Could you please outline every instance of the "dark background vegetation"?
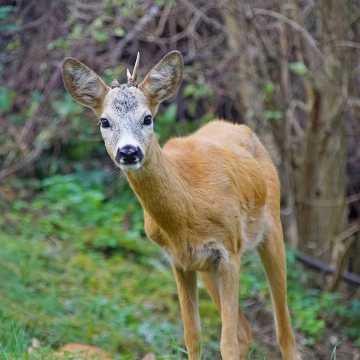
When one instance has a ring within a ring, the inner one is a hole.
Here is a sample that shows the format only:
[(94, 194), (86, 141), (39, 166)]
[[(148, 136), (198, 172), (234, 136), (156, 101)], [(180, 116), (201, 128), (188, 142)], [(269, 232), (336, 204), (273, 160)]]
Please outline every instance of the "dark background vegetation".
[[(120, 359), (137, 359), (152, 351), (160, 360), (185, 358), (175, 286), (166, 261), (157, 247), (144, 238), (141, 208), (122, 177), (108, 159), (97, 128), (95, 116), (74, 102), (63, 88), (60, 68), (64, 56), (74, 56), (101, 74), (109, 83), (115, 78), (125, 81), (125, 69), (134, 63), (137, 51), (141, 52), (141, 76), (169, 50), (179, 49), (185, 58), (184, 82), (174, 102), (161, 108), (156, 120), (156, 128), (162, 143), (170, 136), (186, 134), (216, 117), (251, 126), (268, 148), (279, 170), (282, 183), (282, 213), (288, 251), (289, 302), (300, 348), (306, 359), (360, 359), (360, 307), (359, 293), (360, 259), (360, 2), (353, 0), (238, 0), (177, 0), (140, 1), (122, 0), (16, 0), (1, 1), (0, 16), (0, 353), (0, 359), (50, 359), (55, 349), (68, 342), (95, 344)], [(249, 359), (278, 359), (268, 291), (260, 263), (254, 254), (244, 257), (241, 284), (241, 303), (253, 326), (256, 339)], [(219, 319), (202, 286), (200, 292), (204, 340), (204, 359), (218, 359)], [(353, 280), (346, 283), (342, 277), (346, 273)]]

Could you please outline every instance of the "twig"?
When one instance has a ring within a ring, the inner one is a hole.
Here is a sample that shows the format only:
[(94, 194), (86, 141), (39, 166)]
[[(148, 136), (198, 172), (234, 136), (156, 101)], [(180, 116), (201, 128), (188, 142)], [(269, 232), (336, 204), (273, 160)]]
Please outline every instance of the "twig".
[(26, 30), (27, 30), (38, 27), (48, 19), (50, 15), (49, 13), (46, 13), (44, 14), (38, 18), (28, 23), (27, 23), (20, 27), (16, 27), (13, 29), (5, 31), (6, 32), (10, 34), (16, 33), (20, 33)]
[(36, 160), (41, 153), (43, 149), (43, 147), (38, 147), (30, 152), (26, 157), (10, 166), (0, 171), (0, 182), (7, 177), (13, 174), (26, 166)]
[(129, 31), (122, 41), (120, 41), (118, 45), (112, 50), (111, 60), (114, 64), (116, 61), (123, 51), (123, 50), (128, 43), (134, 40), (159, 13), (160, 9), (158, 5), (152, 5), (148, 11), (146, 11), (145, 15), (140, 19), (130, 32)]
[[(198, 16), (206, 23), (212, 26), (218, 30), (225, 31), (226, 33), (226, 30), (224, 26), (213, 18), (208, 17), (205, 12), (198, 8), (191, 2), (188, 0), (181, 0), (182, 3)], [(211, 7), (207, 7), (206, 11), (207, 10)]]
[(292, 27), (295, 31), (299, 32), (309, 44), (315, 51), (318, 56), (323, 60), (323, 56), (314, 39), (310, 33), (303, 27), (293, 20), (287, 17), (280, 13), (270, 10), (263, 9), (257, 8), (253, 8), (253, 13), (256, 15), (269, 16), (281, 21), (287, 24)]
[(356, 107), (360, 108), (360, 98), (354, 97), (348, 97), (347, 101), (347, 105), (349, 105), (351, 107)]
[(356, 202), (360, 200), (360, 193), (356, 193), (358, 194), (353, 194), (348, 197), (347, 199), (347, 203), (350, 204), (354, 202)]
[(336, 238), (335, 243), (343, 247), (343, 248), (340, 254), (338, 254), (336, 261), (336, 266), (335, 273), (329, 284), (327, 288), (331, 291), (335, 291), (339, 284), (346, 265), (346, 261), (349, 256), (349, 252), (355, 240), (355, 238), (353, 235), (360, 231), (360, 220), (350, 226), (344, 231)]
[(355, 49), (360, 50), (360, 44), (359, 42), (347, 41), (340, 41), (336, 43), (337, 48), (338, 47), (344, 47), (351, 48)]
[(161, 13), (159, 22), (157, 27), (153, 33), (154, 38), (155, 37), (160, 37), (163, 32), (167, 21), (168, 21), (172, 8), (173, 5), (171, 4), (167, 4), (164, 9)]
[[(319, 260), (307, 255), (298, 253), (296, 255), (296, 259), (305, 265), (313, 269), (322, 271), (323, 273), (327, 274), (331, 274), (335, 272), (335, 269), (329, 265)], [(341, 276), (348, 284), (360, 286), (360, 276), (356, 275), (356, 274), (346, 271), (341, 274)]]
[[(0, 172), (0, 181), (29, 165), (39, 157), (42, 151), (47, 145), (49, 140), (56, 132), (56, 126), (54, 122), (48, 127), (49, 133), (45, 139), (33, 149), (28, 152), (26, 156), (14, 163), (12, 158), (11, 164), (3, 168)], [(39, 123), (39, 118), (41, 119), (45, 111), (46, 107), (40, 105), (32, 116), (26, 123), (17, 136), (14, 136), (16, 146), (23, 150), (24, 154), (28, 148), (28, 142), (27, 138), (32, 131), (31, 130), (35, 125)], [(57, 67), (48, 82), (46, 87), (43, 92), (44, 97), (42, 103), (47, 103), (60, 75), (60, 66)], [(31, 143), (37, 142), (36, 139), (31, 139)], [(41, 136), (41, 131), (37, 136)]]

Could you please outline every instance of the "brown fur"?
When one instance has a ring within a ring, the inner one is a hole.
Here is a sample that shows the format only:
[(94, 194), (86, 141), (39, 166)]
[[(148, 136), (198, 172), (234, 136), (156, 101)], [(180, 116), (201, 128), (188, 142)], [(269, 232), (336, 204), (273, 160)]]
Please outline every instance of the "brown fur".
[[(241, 125), (234, 125), (221, 121), (213, 121), (189, 137), (172, 139), (161, 149), (154, 137), (147, 160), (142, 171), (128, 174), (129, 182), (144, 208), (145, 226), (147, 236), (167, 250), (173, 261), (184, 321), (186, 343), (191, 359), (199, 359), (199, 321), (196, 306), (195, 275), (194, 271), (201, 271), (210, 293), (221, 312), (223, 323), (230, 322), (230, 328), (239, 334), (235, 341), (223, 325), (222, 344), (222, 354), (224, 359), (239, 359), (240, 348), (244, 359), (251, 337), (249, 327), (243, 315), (239, 313), (239, 321), (232, 325), (233, 314), (238, 311), (237, 298), (239, 262), (246, 241), (255, 241), (251, 235), (261, 226), (261, 222), (265, 221), (264, 239), (258, 248), (269, 278), (272, 292), (277, 322), (277, 332), (284, 359), (291, 360), (297, 357), (286, 302), (286, 279), (285, 258), (280, 219), (280, 193), (278, 176), (270, 157), (256, 136), (248, 127)], [(210, 252), (205, 250), (207, 246), (219, 251), (220, 260), (212, 261)], [(221, 297), (232, 298), (229, 311), (224, 310), (226, 299)], [(242, 227), (245, 223), (249, 236), (249, 240), (244, 240)], [(227, 286), (222, 287), (221, 281), (228, 281)], [(265, 218), (260, 217), (265, 208)]]

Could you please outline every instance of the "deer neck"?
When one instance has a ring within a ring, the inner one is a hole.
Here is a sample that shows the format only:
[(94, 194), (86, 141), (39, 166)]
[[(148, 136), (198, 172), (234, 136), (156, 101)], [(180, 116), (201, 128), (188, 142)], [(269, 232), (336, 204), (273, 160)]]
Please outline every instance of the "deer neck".
[(133, 172), (129, 172), (127, 176), (129, 183), (141, 203), (143, 208), (160, 227), (167, 232), (173, 232), (177, 229), (182, 226), (187, 216), (189, 216), (189, 210), (191, 207), (190, 194), (180, 173), (174, 162), (163, 152), (155, 136), (149, 146), (147, 156), (145, 162), (140, 170)]

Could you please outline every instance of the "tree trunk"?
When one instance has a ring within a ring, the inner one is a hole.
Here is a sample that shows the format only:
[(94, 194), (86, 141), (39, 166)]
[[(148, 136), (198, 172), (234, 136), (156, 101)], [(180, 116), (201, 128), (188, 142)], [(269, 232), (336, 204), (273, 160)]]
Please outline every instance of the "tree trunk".
[(345, 229), (346, 209), (346, 143), (344, 113), (347, 93), (347, 81), (346, 66), (335, 43), (345, 38), (345, 32), (343, 22), (346, 11), (344, 4), (336, 0), (324, 0), (318, 2), (319, 36), (320, 49), (323, 55), (322, 60), (310, 62), (313, 78), (312, 87), (310, 95), (312, 106), (306, 129), (303, 164), (299, 178), (297, 200), (299, 232), (299, 247), (304, 253), (315, 256), (329, 262), (335, 263), (337, 255), (336, 238)]

